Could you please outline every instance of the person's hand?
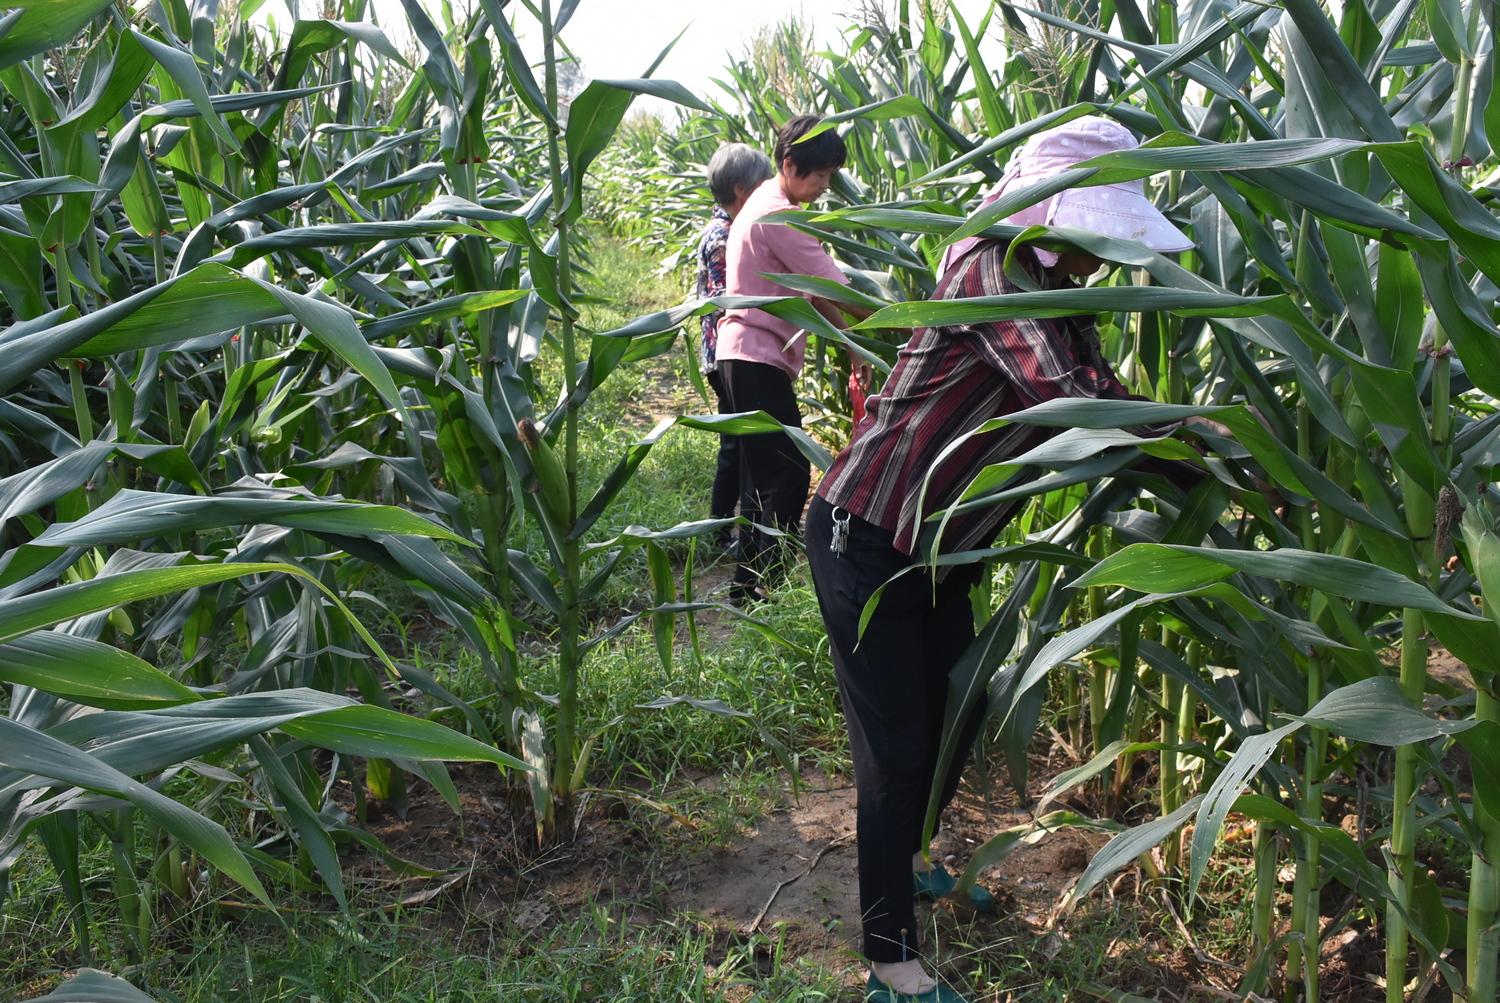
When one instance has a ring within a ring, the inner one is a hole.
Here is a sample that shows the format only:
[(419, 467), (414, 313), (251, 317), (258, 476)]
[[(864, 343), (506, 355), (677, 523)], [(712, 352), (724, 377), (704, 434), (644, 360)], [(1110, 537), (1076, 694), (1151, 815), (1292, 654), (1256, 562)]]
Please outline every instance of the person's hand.
[(851, 377), (862, 393), (869, 394), (873, 385), (873, 366), (854, 352), (846, 348), (850, 364)]
[(1233, 433), (1231, 429), (1222, 423), (1203, 416), (1191, 416), (1182, 420), (1182, 425), (1187, 428), (1197, 429), (1202, 432), (1225, 438), (1233, 438)]
[[(1200, 416), (1192, 416), (1184, 419), (1180, 422), (1180, 427), (1196, 431), (1200, 436), (1205, 434), (1227, 438), (1233, 438), (1232, 430), (1222, 423)], [(1206, 456), (1211, 451), (1208, 443), (1199, 437), (1189, 439), (1188, 444), (1201, 456)]]
[(1285, 518), (1289, 505), (1288, 501), (1274, 485), (1251, 471), (1245, 471), (1254, 491), (1260, 495), (1271, 512), (1279, 519)]
[[(1276, 486), (1249, 469), (1244, 472), (1250, 482), (1250, 490), (1261, 496), (1273, 514), (1279, 518), (1283, 517), (1289, 506), (1287, 499), (1283, 496)], [(1202, 433), (1229, 439), (1234, 439), (1233, 430), (1223, 423), (1204, 416), (1190, 416), (1181, 421), (1182, 426)], [(1250, 412), (1263, 426), (1270, 430), (1269, 422), (1255, 408), (1249, 407)], [(1206, 453), (1206, 443), (1197, 443), (1200, 453)]]

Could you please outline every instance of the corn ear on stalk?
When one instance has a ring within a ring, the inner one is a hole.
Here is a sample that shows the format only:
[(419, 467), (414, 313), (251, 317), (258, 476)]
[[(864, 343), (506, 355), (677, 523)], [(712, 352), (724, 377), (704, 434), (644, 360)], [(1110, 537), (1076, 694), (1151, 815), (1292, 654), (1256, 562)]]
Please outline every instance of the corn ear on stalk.
[(533, 467), (534, 484), (529, 488), (537, 493), (545, 514), (559, 526), (568, 526), (569, 520), (568, 484), (565, 470), (556, 453), (546, 441), (536, 423), (531, 418), (521, 418), (517, 425), (520, 438)]

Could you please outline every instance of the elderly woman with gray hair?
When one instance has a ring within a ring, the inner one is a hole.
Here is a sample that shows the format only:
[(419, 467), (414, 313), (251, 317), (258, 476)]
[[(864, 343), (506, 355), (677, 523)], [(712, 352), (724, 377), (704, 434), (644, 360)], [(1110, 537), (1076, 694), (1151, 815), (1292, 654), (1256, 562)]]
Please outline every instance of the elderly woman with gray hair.
[[(709, 188), (715, 202), (711, 218), (700, 238), (697, 250), (697, 295), (701, 297), (724, 295), (726, 284), (726, 249), (731, 223), (753, 191), (773, 174), (769, 157), (743, 143), (731, 143), (721, 147), (710, 160), (706, 172)], [(710, 517), (717, 519), (734, 517), (741, 489), (739, 440), (734, 435), (721, 436), (711, 496)], [(717, 365), (717, 330), (724, 313), (718, 310), (702, 318), (701, 364), (706, 377), (714, 392), (719, 413), (728, 413), (725, 390)], [(727, 531), (720, 541), (728, 543)]]

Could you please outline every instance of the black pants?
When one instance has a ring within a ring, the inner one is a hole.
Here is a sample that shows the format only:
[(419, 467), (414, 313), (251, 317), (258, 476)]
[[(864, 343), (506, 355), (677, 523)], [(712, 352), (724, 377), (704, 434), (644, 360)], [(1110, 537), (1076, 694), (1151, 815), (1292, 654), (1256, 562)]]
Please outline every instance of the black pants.
[[(721, 435), (710, 502), (710, 517), (716, 519), (734, 517), (740, 496), (740, 468), (739, 437), (731, 435)], [(707, 372), (707, 380), (713, 390), (719, 414), (731, 413), (720, 372), (716, 369)]]
[[(786, 433), (749, 434), (739, 438), (741, 513), (746, 519), (795, 535), (802, 515), (810, 482), (810, 463)], [(721, 360), (718, 364), (730, 412), (764, 411), (786, 426), (802, 428), (791, 376), (773, 365), (738, 360)], [(740, 535), (740, 562), (733, 581), (739, 588), (751, 588), (774, 576), (781, 565), (782, 545), (777, 539), (749, 526)]]
[[(848, 544), (842, 558), (830, 552), (833, 507), (816, 497), (808, 511), (806, 542), (809, 563), (828, 636), (849, 736), (857, 791), (858, 877), (863, 928), (862, 951), (873, 962), (907, 961), (917, 945), (911, 856), (919, 850), (922, 827), (937, 765), (950, 670), (976, 635), (968, 592), (978, 578), (978, 567), (957, 567), (935, 588), (928, 573), (910, 572), (887, 587), (862, 639), (857, 637), (860, 615), (871, 594), (912, 560), (892, 546), (892, 534), (851, 515)], [(944, 809), (953, 797), (986, 708), (981, 703), (964, 726), (957, 751), (940, 790)]]

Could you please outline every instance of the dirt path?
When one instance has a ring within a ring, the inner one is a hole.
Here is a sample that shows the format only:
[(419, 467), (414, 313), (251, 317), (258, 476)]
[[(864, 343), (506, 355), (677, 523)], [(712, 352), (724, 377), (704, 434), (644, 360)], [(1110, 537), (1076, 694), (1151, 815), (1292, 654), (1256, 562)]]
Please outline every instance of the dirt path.
[[(798, 950), (830, 966), (858, 969), (859, 911), (854, 833), (856, 798), (852, 783), (831, 786), (814, 777), (799, 799), (788, 799), (762, 818), (739, 840), (694, 852), (683, 865), (665, 897), (672, 910), (704, 916), (741, 937), (782, 924)], [(1103, 837), (1061, 830), (1032, 845), (1021, 845), (999, 865), (986, 871), (980, 881), (995, 895), (1012, 933), (1017, 922), (1044, 937), (1047, 918), (1061, 894), (1081, 871)], [(1003, 828), (1028, 822), (1029, 816), (1000, 797), (988, 799), (967, 787), (947, 815), (934, 844), (934, 855), (957, 873), (985, 840)], [(997, 921), (978, 917), (959, 906), (944, 903), (933, 908), (955, 911), (961, 918), (994, 927)]]
[[(855, 796), (852, 784), (809, 774), (799, 797), (791, 797), (789, 777), (782, 801), (735, 839), (707, 846), (688, 833), (686, 842), (660, 818), (642, 825), (627, 802), (599, 797), (586, 804), (573, 840), (539, 851), (526, 851), (530, 808), (518, 791), (504, 792), (489, 769), (464, 765), (453, 770), (464, 813), (457, 817), (427, 785), (414, 785), (405, 818), (386, 813), (372, 817), (370, 829), (395, 855), (443, 872), (439, 877), (392, 882), (383, 862), (358, 852), (348, 867), (351, 884), (388, 903), (449, 902), (443, 917), (468, 936), (493, 927), (532, 932), (600, 905), (635, 925), (689, 916), (709, 925), (722, 949), (746, 944), (754, 933), (779, 937), (785, 951), (841, 973), (853, 992), (864, 975), (858, 955), (859, 923), (854, 836)], [(946, 914), (938, 928), (969, 943), (996, 943), (1024, 937), (1034, 950), (1056, 950), (1046, 924), (1053, 906), (1103, 840), (1103, 836), (1061, 830), (1032, 845), (1023, 845), (980, 878), (1001, 904), (998, 918), (982, 917), (951, 903), (919, 907), (919, 923), (933, 909)], [(956, 872), (989, 835), (1029, 819), (1006, 790), (984, 793), (967, 785), (948, 813), (934, 845), (935, 855)], [(942, 944), (939, 957), (961, 953), (962, 945)], [(715, 789), (721, 778), (708, 775), (695, 783)]]

